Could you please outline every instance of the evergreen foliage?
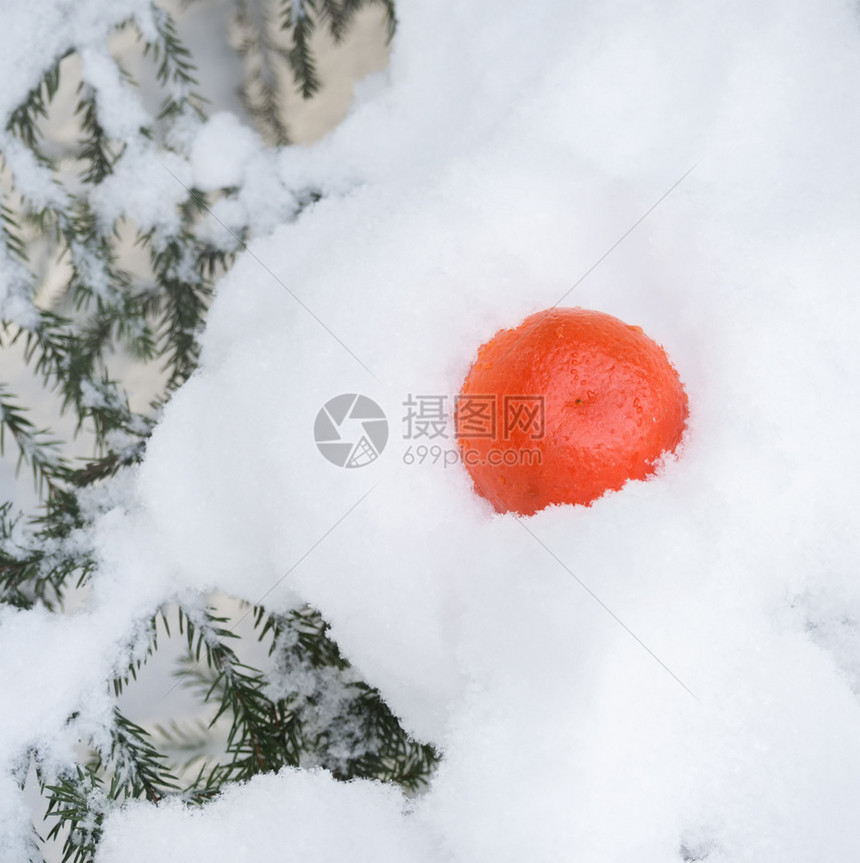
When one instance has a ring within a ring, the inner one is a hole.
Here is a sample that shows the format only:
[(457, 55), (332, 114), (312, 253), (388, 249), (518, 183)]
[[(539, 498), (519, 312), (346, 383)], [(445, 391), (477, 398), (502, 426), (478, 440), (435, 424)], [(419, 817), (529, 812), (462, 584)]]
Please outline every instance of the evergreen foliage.
[(315, 32), (320, 27), (326, 29), (336, 43), (340, 43), (348, 33), (357, 12), (364, 7), (376, 5), (384, 10), (388, 39), (392, 39), (396, 28), (395, 0), (237, 0), (235, 18), (237, 49), (244, 59), (247, 75), (242, 90), (243, 103), (250, 114), (255, 117), (270, 139), (282, 146), (290, 141), (289, 131), (279, 111), (282, 81), (291, 78), (302, 97), (308, 99), (318, 93), (322, 85), (317, 69), (312, 43)]
[[(7, 286), (0, 345), (20, 344), (27, 363), (77, 425), (93, 433), (96, 450), (81, 464), (73, 462), (51, 429), (37, 427), (10, 386), (0, 381), (0, 451), (9, 451), (32, 475), (42, 501), (37, 514), (22, 513), (11, 501), (0, 504), (0, 603), (22, 609), (40, 606), (59, 614), (71, 594), (84, 588), (96, 570), (91, 526), (112, 503), (112, 489), (125, 469), (141, 461), (161, 408), (194, 371), (214, 281), (229, 267), (248, 234), (240, 229), (231, 248), (216, 247), (200, 227), (216, 198), (235, 194), (230, 188), (209, 196), (190, 188), (179, 208), (178, 229), (140, 228), (121, 219), (106, 224), (94, 205), (94, 191), (110, 177), (129, 146), (181, 151), (177, 130), (204, 117), (193, 60), (169, 15), (153, 5), (150, 16), (121, 25), (135, 30), (165, 95), (158, 115), (134, 137), (116, 138), (106, 129), (97, 88), (81, 81), (76, 95), (79, 132), (73, 149), (58, 156), (47, 147), (44, 127), (76, 46), (69, 46), (7, 119), (2, 149), (4, 190), (0, 218), (0, 264)], [(337, 649), (320, 614), (308, 606), (283, 614), (258, 606), (244, 609), (258, 638), (269, 645), (269, 666), (259, 669), (242, 661), (237, 624), (211, 606), (209, 596), (187, 597), (152, 610), (143, 641), (130, 644), (124, 668), (104, 683), (117, 699), (158, 648), (158, 635), (183, 638), (187, 649), (176, 683), (196, 691), (209, 719), (144, 730), (114, 707), (113, 721), (103, 734), (79, 741), (88, 756), (57, 771), (35, 750), (22, 760), (19, 781), (35, 766), (47, 807), (48, 835), (33, 838), (31, 859), (39, 861), (43, 841), (61, 842), (64, 861), (92, 861), (107, 812), (128, 799), (156, 802), (175, 794), (192, 804), (203, 804), (228, 784), (287, 766), (327, 768), (338, 779), (365, 777), (396, 783), (413, 793), (426, 783), (439, 758), (432, 746), (411, 740), (375, 689), (362, 680)], [(278, 146), (288, 143), (276, 63), (285, 63), (305, 99), (322, 87), (310, 41), (320, 25), (341, 41), (360, 7), (378, 1), (385, 9), (391, 38), (395, 24), (393, 0), (237, 0), (236, 15), (243, 38), (239, 48), (250, 74), (243, 88), (248, 109)], [(112, 357), (120, 352), (140, 363), (163, 366), (163, 390), (146, 411), (133, 411), (123, 385), (111, 373)], [(62, 284), (49, 290), (34, 250), (42, 245), (66, 275)], [(122, 240), (130, 232), (148, 256), (148, 270), (139, 272), (124, 261)], [(36, 187), (15, 182), (23, 158)], [(300, 202), (318, 200), (316, 189), (298, 192)], [(213, 744), (218, 728), (226, 730), (223, 745)]]

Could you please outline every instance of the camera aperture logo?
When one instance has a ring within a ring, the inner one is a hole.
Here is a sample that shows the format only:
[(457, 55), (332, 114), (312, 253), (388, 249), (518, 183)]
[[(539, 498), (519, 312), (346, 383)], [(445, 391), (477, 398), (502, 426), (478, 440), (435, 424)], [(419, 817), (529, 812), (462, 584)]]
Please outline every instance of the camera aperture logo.
[(359, 468), (374, 462), (382, 452), (387, 444), (389, 433), (388, 421), (381, 407), (369, 397), (354, 393), (340, 394), (327, 401), (317, 414), (314, 426), (314, 438), (321, 454), (329, 461), (339, 467), (350, 468)]

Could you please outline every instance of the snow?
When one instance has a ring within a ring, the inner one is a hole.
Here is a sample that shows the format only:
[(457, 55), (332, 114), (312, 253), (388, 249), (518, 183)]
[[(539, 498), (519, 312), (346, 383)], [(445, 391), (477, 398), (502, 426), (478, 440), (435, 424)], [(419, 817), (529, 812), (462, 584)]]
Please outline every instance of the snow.
[(81, 73), (83, 82), (94, 88), (99, 120), (110, 140), (124, 141), (133, 139), (140, 129), (148, 125), (149, 118), (133, 85), (124, 79), (116, 62), (110, 54), (106, 45), (96, 47), (88, 47), (80, 51), (81, 63)]
[[(322, 773), (287, 771), (232, 789), (204, 810), (135, 804), (109, 816), (98, 863), (187, 855), (206, 860), (545, 861), (781, 861), (852, 858), (860, 836), (853, 810), (860, 788), (860, 707), (857, 700), (858, 548), (853, 516), (858, 485), (857, 218), (860, 38), (854, 7), (839, 0), (641, 4), (630, 0), (600, 4), (477, 2), (440, 9), (428, 0), (399, 4), (400, 23), (387, 87), (375, 86), (337, 131), (310, 149), (288, 149), (269, 163), (273, 211), (315, 183), (329, 196), (253, 244), (219, 285), (203, 342), (202, 368), (168, 404), (126, 502), (101, 518), (96, 538), (101, 564), (88, 609), (65, 621), (39, 611), (5, 613), (0, 631), (4, 725), (0, 753), (10, 766), (35, 739), (67, 752), (66, 714), (90, 703), (93, 723), (104, 710), (97, 687), (147, 611), (182, 590), (211, 588), (283, 609), (302, 599), (320, 608), (343, 652), (415, 734), (440, 746), (445, 758), (427, 793), (410, 803), (376, 783), (338, 784)], [(688, 389), (692, 420), (681, 451), (651, 481), (634, 483), (586, 508), (555, 507), (528, 519), (494, 516), (458, 466), (404, 464), (402, 422), (409, 393), (454, 395), (482, 341), (553, 303), (598, 308), (640, 326), (667, 349)], [(333, 395), (362, 392), (382, 405), (392, 425), (388, 448), (375, 463), (357, 470), (341, 470), (318, 455), (311, 432), (318, 409)], [(204, 127), (190, 158), (195, 183), (254, 176), (252, 136), (222, 114)], [(3, 786), (0, 810), (16, 812), (15, 790)], [(11, 814), (1, 822), (11, 844), (22, 819)], [(60, 649), (75, 657), (56, 669)]]
[(242, 186), (247, 164), (262, 148), (262, 142), (254, 132), (242, 124), (234, 114), (227, 112), (218, 112), (209, 118), (195, 140), (190, 157), (195, 187), (205, 191), (214, 191), (224, 188)]
[(28, 0), (4, 0), (3, 8), (4, 42), (5, 49), (0, 64), (0, 71), (4, 85), (0, 100), (0, 116), (6, 117), (21, 101), (28, 91), (37, 85), (51, 62), (62, 55), (70, 45), (85, 47), (101, 45), (113, 27), (149, 6), (148, 0), (120, 0), (110, 3), (99, 0), (55, 0), (39, 3), (35, 15), (33, 3)]
[[(211, 863), (261, 860), (276, 854), (283, 859), (308, 859), (341, 860), (348, 848), (348, 859), (357, 863), (375, 863), (380, 860), (398, 860), (404, 863), (418, 863), (426, 858), (411, 836), (396, 792), (380, 784), (368, 784), (356, 795), (354, 786), (339, 783), (321, 771), (289, 771), (277, 776), (260, 776), (241, 789), (232, 789), (205, 810), (192, 814), (174, 802), (157, 809), (131, 806), (121, 824), (106, 837), (97, 860), (123, 859), (131, 863), (150, 860), (152, 852), (163, 858), (187, 852)], [(337, 828), (322, 834), (318, 826), (332, 818)], [(152, 844), (141, 846), (137, 839), (144, 834), (152, 836)]]
[(127, 147), (111, 174), (94, 190), (91, 197), (100, 219), (106, 226), (122, 216), (130, 217), (143, 232), (154, 228), (167, 235), (175, 234), (181, 225), (176, 206), (187, 199), (191, 181), (191, 172), (187, 162), (173, 153), (158, 153), (152, 146), (141, 146), (136, 141)]
[[(106, 37), (116, 25), (148, 7), (148, 0), (118, 0), (109, 4), (99, 0), (56, 0), (40, 3), (36, 12), (30, 0), (4, 0), (2, 12), (4, 47), (0, 57), (0, 80), (4, 81), (0, 101), (0, 117), (4, 118), (0, 140), (6, 163), (15, 173), (18, 191), (27, 196), (36, 207), (62, 202), (61, 189), (51, 182), (46, 170), (35, 162), (32, 155), (16, 143), (6, 128), (6, 118), (39, 83), (51, 64), (64, 55), (70, 46), (75, 46), (89, 58), (88, 73), (90, 79), (114, 91), (104, 105), (110, 126), (118, 131), (131, 131), (134, 121), (141, 119), (135, 98), (128, 100), (129, 92), (103, 50)], [(28, 279), (24, 270), (7, 266), (0, 276), (0, 307), (4, 318), (29, 329), (39, 321), (26, 295)]]
[(60, 185), (54, 181), (50, 171), (43, 165), (38, 162), (32, 151), (7, 132), (0, 137), (0, 147), (5, 161), (15, 178), (16, 190), (35, 207), (50, 206), (61, 208), (68, 205), (68, 198)]

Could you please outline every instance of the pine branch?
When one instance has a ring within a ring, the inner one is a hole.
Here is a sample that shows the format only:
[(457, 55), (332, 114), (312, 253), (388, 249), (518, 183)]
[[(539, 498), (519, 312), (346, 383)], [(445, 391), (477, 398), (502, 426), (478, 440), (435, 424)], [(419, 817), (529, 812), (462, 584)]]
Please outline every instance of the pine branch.
[(41, 135), (38, 126), (39, 120), (48, 117), (48, 108), (59, 87), (60, 79), (60, 62), (73, 51), (67, 50), (48, 70), (37, 84), (29, 91), (22, 103), (11, 112), (5, 127), (28, 147), (38, 155), (38, 140)]
[(74, 486), (81, 487), (89, 486), (112, 477), (121, 469), (141, 462), (145, 453), (146, 441), (146, 435), (117, 450), (111, 449), (105, 456), (87, 461), (83, 467), (71, 470), (69, 480)]
[(217, 710), (210, 723), (210, 728), (223, 716), (229, 717), (231, 724), (226, 747), (228, 761), (217, 763), (207, 771), (202, 769), (193, 790), (205, 796), (214, 793), (228, 782), (245, 780), (258, 773), (276, 770), (285, 764), (298, 765), (298, 742), (290, 732), (290, 720), (263, 694), (264, 680), (260, 672), (242, 663), (227, 642), (236, 635), (223, 627), (227, 619), (215, 615), (211, 610), (180, 605), (180, 631), (187, 637), (188, 655), (180, 681), (201, 693), (204, 701), (217, 703)]
[(22, 513), (13, 513), (11, 501), (0, 505), (0, 602), (19, 608), (31, 608), (34, 601), (34, 592), (28, 587), (37, 580), (38, 573), (38, 561), (33, 554), (20, 528), (23, 517)]
[(341, 3), (336, 0), (317, 0), (319, 4), (319, 22), (328, 25), (329, 32), (336, 44), (341, 44), (349, 28), (354, 10), (349, 9), (347, 3)]
[(153, 747), (146, 732), (115, 708), (110, 747), (105, 751), (96, 751), (93, 761), (59, 777), (55, 784), (43, 784), (42, 789), (47, 800), (46, 819), (55, 821), (47, 836), (48, 841), (57, 840), (65, 830), (62, 860), (76, 863), (90, 863), (94, 858), (101, 838), (105, 816), (126, 800), (143, 799), (155, 804), (177, 790), (174, 778), (164, 767), (164, 756)]
[(284, 146), (290, 142), (289, 131), (282, 118), (282, 97), (277, 59), (286, 60), (286, 51), (270, 37), (272, 25), (264, 3), (260, 4), (252, 3), (247, 0), (238, 0), (233, 22), (241, 34), (236, 49), (243, 61), (247, 72), (241, 90), (242, 104), (248, 112), (271, 137), (275, 146)]
[(196, 67), (191, 54), (180, 38), (172, 17), (167, 11), (159, 7), (153, 7), (153, 14), (158, 37), (157, 41), (145, 41), (144, 50), (145, 55), (151, 54), (157, 66), (156, 77), (161, 85), (179, 84), (186, 88), (198, 85)]
[(200, 349), (198, 337), (202, 330), (212, 291), (211, 282), (200, 273), (200, 268), (212, 267), (212, 254), (205, 252), (201, 261), (195, 258), (195, 242), (190, 234), (184, 233), (156, 243), (149, 237), (150, 257), (160, 296), (161, 317), (158, 323), (158, 356), (167, 357), (166, 367), (170, 372), (167, 384), (168, 393), (173, 391), (190, 377), (197, 365)]
[(14, 511), (10, 502), (0, 505), (0, 601), (28, 609), (38, 602), (52, 610), (62, 606), (67, 584), (75, 577), (78, 588), (83, 585), (96, 566), (92, 550), (80, 542), (80, 532), (87, 527), (75, 494), (55, 486), (47, 500), (42, 514), (25, 519), (22, 513)]
[[(164, 619), (163, 609), (159, 609), (146, 623), (145, 632), (142, 636), (138, 636), (135, 642), (129, 645), (128, 649), (131, 655), (124, 670), (115, 674), (111, 682), (114, 696), (119, 697), (130, 683), (137, 680), (137, 674), (157, 651), (158, 647), (158, 631), (157, 624), (159, 619)], [(164, 623), (169, 635), (165, 618)]]
[(57, 213), (58, 231), (63, 244), (60, 258), (69, 264), (71, 271), (64, 293), (64, 300), (73, 304), (77, 312), (88, 311), (95, 305), (94, 313), (79, 329), (83, 346), (83, 353), (90, 356), (92, 367), (103, 363), (106, 352), (120, 345), (133, 356), (145, 361), (156, 357), (155, 339), (149, 320), (153, 301), (151, 291), (133, 291), (131, 276), (118, 265), (113, 236), (106, 236), (98, 229), (95, 215), (85, 201), (78, 201), (70, 213)]
[[(390, 43), (395, 34), (397, 23), (395, 7), (395, 0), (343, 0), (341, 8), (341, 26), (345, 31), (352, 24), (355, 14), (364, 7), (375, 5), (382, 6), (384, 11), (387, 35), (387, 42)], [(337, 35), (332, 29), (332, 36), (339, 42)], [(336, 0), (330, 0), (333, 4)]]
[(112, 149), (106, 133), (99, 120), (95, 97), (90, 87), (82, 83), (79, 86), (79, 99), (75, 112), (78, 117), (82, 132), (82, 137), (78, 156), (87, 166), (82, 172), (81, 177), (86, 184), (98, 184), (111, 174), (119, 154)]
[(94, 322), (82, 326), (80, 334), (76, 333), (70, 322), (51, 313), (42, 312), (39, 326), (25, 334), (24, 358), (43, 379), (47, 386), (59, 389), (61, 396), (61, 411), (74, 408), (77, 416), (79, 430), (87, 419), (91, 420), (96, 437), (97, 448), (105, 449), (110, 432), (117, 430), (138, 437), (148, 436), (153, 422), (151, 418), (132, 412), (129, 408), (127, 398), (117, 383), (109, 377), (103, 365), (103, 353), (106, 347), (104, 332), (94, 327)]
[[(271, 634), (276, 661), (276, 691), (300, 722), (304, 747), (311, 762), (327, 768), (339, 779), (368, 778), (396, 782), (409, 791), (416, 791), (428, 781), (440, 758), (434, 747), (414, 740), (406, 733), (377, 690), (360, 680), (328, 635), (328, 626), (316, 610), (305, 606), (283, 617), (255, 615), (261, 638)], [(302, 681), (298, 688), (293, 681)]]
[(20, 222), (16, 215), (5, 203), (0, 204), (0, 231), (6, 251), (21, 263), (28, 263), (27, 245), (22, 235)]
[(315, 28), (317, 11), (314, 0), (282, 0), (282, 29), (291, 33), (292, 47), (287, 53), (287, 58), (302, 97), (307, 100), (313, 97), (320, 89), (321, 83), (317, 75), (316, 65), (310, 46), (310, 40)]
[(62, 863), (92, 863), (102, 834), (104, 818), (109, 808), (109, 801), (101, 780), (94, 769), (78, 765), (74, 772), (59, 778), (55, 784), (42, 786), (48, 801), (45, 817), (56, 821), (46, 836), (47, 841), (57, 840), (63, 832), (67, 831), (64, 841)]
[(53, 438), (49, 429), (38, 429), (25, 415), (26, 409), (17, 403), (5, 384), (0, 383), (0, 456), (5, 452), (5, 434), (7, 430), (17, 446), (19, 454), (17, 466), (19, 470), (24, 463), (32, 468), (35, 487), (40, 490), (45, 487), (52, 488), (58, 479), (67, 476), (67, 463), (60, 453), (61, 442)]
[(376, 690), (361, 681), (327, 634), (328, 626), (316, 610), (306, 607), (282, 616), (271, 615), (261, 607), (252, 609), (259, 640), (271, 638), (276, 667), (269, 675), (241, 663), (227, 641), (236, 637), (225, 625), (229, 621), (206, 610), (185, 611), (180, 624), (186, 628), (188, 653), (180, 679), (204, 699), (218, 704), (212, 724), (224, 715), (231, 723), (225, 754), (228, 760), (214, 765), (201, 773), (201, 790), (211, 790), (231, 781), (245, 781), (257, 773), (280, 769), (284, 766), (322, 766), (342, 781), (360, 777), (395, 782), (412, 792), (428, 782), (440, 758), (433, 746), (411, 739)]
[(178, 790), (175, 777), (165, 766), (165, 756), (155, 749), (147, 732), (131, 721), (115, 707), (114, 712), (115, 723), (113, 731), (111, 747), (107, 755), (101, 753), (102, 764), (111, 772), (111, 785), (110, 798), (115, 801), (122, 799), (145, 799), (152, 803), (157, 803), (164, 797)]
[(157, 119), (172, 121), (189, 111), (201, 120), (205, 115), (203, 108), (205, 100), (198, 90), (197, 69), (190, 51), (180, 37), (172, 17), (166, 10), (154, 6), (153, 13), (154, 24), (157, 38), (153, 40), (145, 39), (138, 26), (136, 29), (138, 38), (144, 39), (144, 56), (151, 56), (156, 65), (156, 77), (161, 86), (169, 91), (163, 102)]

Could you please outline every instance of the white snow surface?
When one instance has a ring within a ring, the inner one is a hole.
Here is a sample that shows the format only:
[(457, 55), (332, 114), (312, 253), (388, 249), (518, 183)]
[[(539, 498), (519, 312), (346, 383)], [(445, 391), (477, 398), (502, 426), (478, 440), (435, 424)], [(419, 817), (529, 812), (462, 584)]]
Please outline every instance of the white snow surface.
[(114, 26), (135, 15), (144, 25), (150, 20), (149, 0), (39, 0), (35, 3), (30, 0), (2, 0), (2, 17), (4, 49), (0, 58), (0, 71), (4, 83), (0, 97), (0, 116), (5, 118), (23, 99), (29, 90), (37, 86), (47, 68), (72, 45), (86, 51), (93, 47), (103, 45), (105, 38)]
[[(220, 283), (205, 335), (201, 369), (168, 405), (126, 504), (102, 518), (97, 534), (101, 563), (89, 608), (69, 620), (35, 612), (5, 612), (0, 627), (3, 712), (0, 755), (11, 766), (31, 743), (53, 744), (59, 761), (71, 744), (62, 720), (74, 709), (92, 724), (108, 712), (99, 685), (146, 612), (178, 590), (215, 588), (278, 608), (306, 600), (322, 610), (344, 652), (414, 733), (439, 745), (445, 758), (427, 793), (410, 802), (369, 781), (337, 784), (324, 774), (288, 771), (231, 790), (204, 811), (139, 803), (109, 817), (98, 863), (175, 859), (494, 863), (706, 860), (711, 863), (853, 859), (860, 840), (860, 716), (856, 627), (860, 618), (856, 508), (860, 414), (856, 355), (860, 104), (860, 24), (853, 4), (839, 0), (604, 2), (481, 0), (459, 5), (403, 0), (388, 86), (375, 89), (335, 133), (310, 149), (286, 149), (272, 166), (272, 190), (317, 183), (329, 196), (253, 245)], [(556, 303), (600, 309), (642, 326), (673, 358), (690, 396), (691, 420), (681, 451), (657, 475), (585, 507), (555, 507), (528, 519), (494, 515), (459, 466), (405, 465), (403, 441), (403, 402), (412, 394), (455, 395), (479, 345), (499, 330)], [(391, 440), (379, 460), (356, 471), (337, 468), (317, 453), (312, 434), (316, 413), (330, 397), (353, 391), (377, 400), (391, 421)], [(193, 171), (238, 176), (235, 154), (251, 150), (249, 134), (223, 118), (207, 134), (227, 162), (220, 172), (198, 139)], [(0, 785), (0, 849), (16, 849), (25, 826), (15, 785)]]
[(231, 112), (222, 111), (215, 114), (210, 118), (196, 139), (190, 155), (195, 187), (205, 191), (211, 191), (229, 187), (238, 187), (243, 185), (249, 163), (261, 148), (260, 138)]

